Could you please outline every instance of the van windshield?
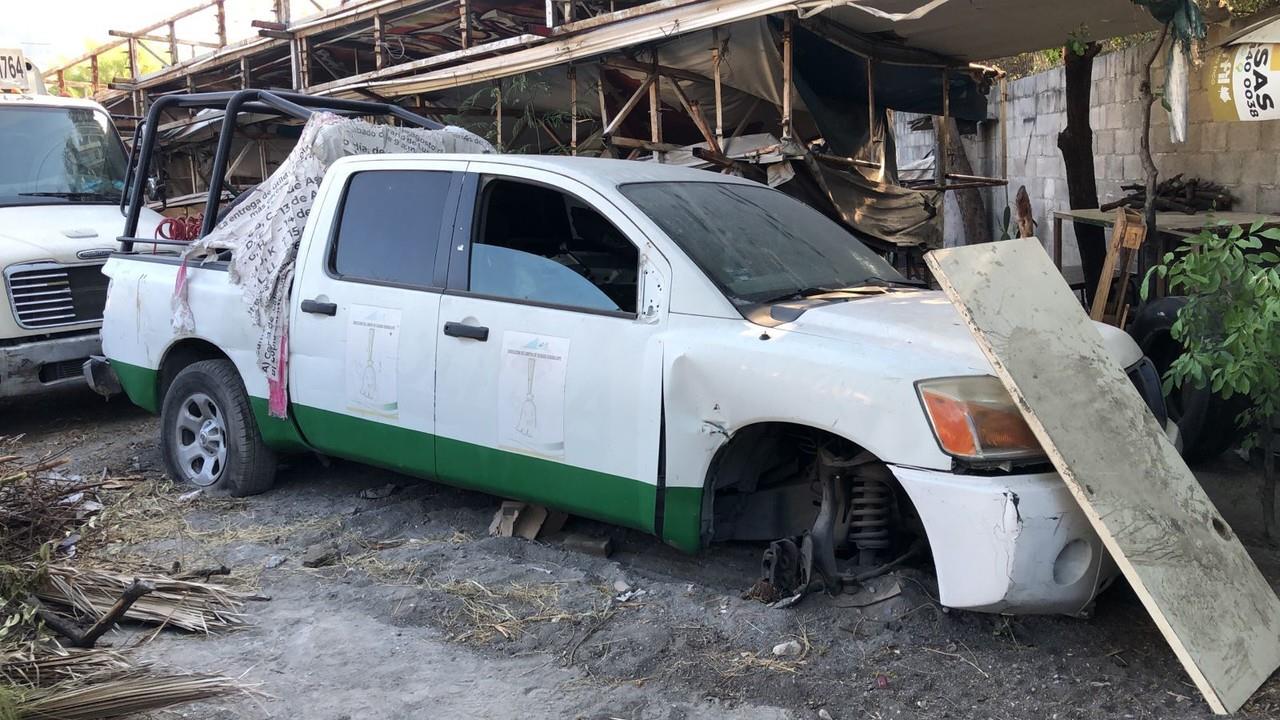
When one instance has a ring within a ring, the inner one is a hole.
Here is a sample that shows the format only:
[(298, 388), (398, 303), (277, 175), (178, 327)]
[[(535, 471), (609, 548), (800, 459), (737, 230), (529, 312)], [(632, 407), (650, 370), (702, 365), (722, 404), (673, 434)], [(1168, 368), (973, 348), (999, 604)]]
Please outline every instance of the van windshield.
[(734, 183), (689, 181), (622, 184), (620, 191), (679, 245), (734, 303), (741, 305), (753, 305), (871, 284), (913, 284), (842, 227), (810, 207), (778, 191), (763, 186)]
[(88, 108), (69, 108), (17, 106), (0, 104), (0, 205), (31, 205), (55, 203), (118, 203), (124, 188), (126, 160), (123, 148), (106, 113)]

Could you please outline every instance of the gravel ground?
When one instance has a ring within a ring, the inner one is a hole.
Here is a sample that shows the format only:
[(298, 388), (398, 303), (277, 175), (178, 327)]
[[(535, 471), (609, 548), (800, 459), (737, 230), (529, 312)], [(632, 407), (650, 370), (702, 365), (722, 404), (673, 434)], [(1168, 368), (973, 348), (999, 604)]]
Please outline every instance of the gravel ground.
[[(1121, 582), (1100, 597), (1093, 618), (1005, 617), (946, 610), (936, 603), (929, 568), (912, 568), (874, 582), (868, 592), (902, 591), (888, 600), (859, 608), (862, 596), (810, 597), (792, 609), (776, 610), (741, 597), (755, 577), (761, 547), (722, 546), (695, 557), (681, 554), (642, 534), (572, 518), (565, 531), (612, 539), (616, 551), (608, 559), (566, 550), (557, 536), (541, 541), (488, 537), (486, 530), (499, 499), (347, 463), (298, 458), (282, 469), (276, 489), (248, 500), (194, 498), (162, 479), (156, 421), (122, 401), (106, 402), (78, 390), (0, 406), (0, 436), (25, 434), (18, 451), (31, 456), (67, 448), (71, 474), (141, 475), (147, 479), (103, 515), (104, 543), (84, 549), (82, 561), (128, 569), (231, 567), (226, 583), (258, 589), (271, 600), (250, 604), (248, 629), (210, 637), (127, 626), (108, 636), (113, 645), (137, 644), (141, 657), (186, 669), (237, 676), (256, 685), (263, 697), (223, 699), (156, 716), (202, 719), (254, 717), (362, 718), (819, 718), (822, 711), (834, 718), (1206, 718), (1211, 714), (1132, 592)], [(1241, 538), (1257, 540), (1256, 473), (1238, 457), (1230, 455), (1197, 473)], [(1280, 686), (1275, 677), (1242, 715), (1280, 718)], [(1252, 544), (1249, 549), (1274, 586), (1280, 579), (1280, 553)], [(334, 554), (328, 567), (303, 567), (305, 557)], [(776, 657), (771, 648), (793, 640), (799, 654)]]

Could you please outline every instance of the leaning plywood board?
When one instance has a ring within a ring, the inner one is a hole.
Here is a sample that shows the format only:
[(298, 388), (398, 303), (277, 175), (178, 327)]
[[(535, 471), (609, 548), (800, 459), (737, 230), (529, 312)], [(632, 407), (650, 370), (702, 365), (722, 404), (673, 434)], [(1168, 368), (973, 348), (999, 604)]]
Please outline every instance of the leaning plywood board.
[(1216, 713), (1235, 712), (1280, 663), (1280, 602), (1176, 451), (1126, 375), (1105, 349), (1100, 335), (1035, 238), (935, 251), (925, 257), (937, 280), (958, 310), (1065, 482), (1179, 658)]

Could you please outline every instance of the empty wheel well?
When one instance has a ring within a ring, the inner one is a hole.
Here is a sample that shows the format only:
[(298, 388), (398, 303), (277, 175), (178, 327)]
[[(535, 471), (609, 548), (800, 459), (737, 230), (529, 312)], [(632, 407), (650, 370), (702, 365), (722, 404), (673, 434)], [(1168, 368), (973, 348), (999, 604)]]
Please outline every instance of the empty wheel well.
[(190, 365), (199, 361), (215, 359), (229, 359), (227, 355), (210, 342), (194, 338), (179, 341), (171, 346), (166, 352), (161, 362), (157, 379), (158, 385), (158, 391), (157, 396), (162, 402), (172, 382), (181, 371)]
[(868, 563), (897, 552), (916, 540), (926, 541), (917, 513), (903, 489), (883, 462), (848, 439), (811, 427), (787, 423), (761, 423), (741, 429), (718, 451), (708, 471), (702, 517), (703, 543), (728, 540), (765, 541), (797, 536), (813, 528), (823, 497), (818, 478), (819, 451), (848, 462), (837, 491), (836, 547), (845, 554), (857, 554)]

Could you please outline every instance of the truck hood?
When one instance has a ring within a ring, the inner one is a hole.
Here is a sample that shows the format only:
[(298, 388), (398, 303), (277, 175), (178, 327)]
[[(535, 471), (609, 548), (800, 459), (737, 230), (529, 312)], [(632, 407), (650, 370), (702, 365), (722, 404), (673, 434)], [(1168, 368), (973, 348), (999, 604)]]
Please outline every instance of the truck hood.
[[(878, 295), (820, 305), (806, 311), (799, 318), (781, 327), (790, 331), (849, 342), (856, 346), (897, 347), (917, 357), (925, 357), (934, 377), (978, 372), (991, 373), (992, 369), (959, 313), (941, 291), (897, 290)], [(1095, 323), (1109, 352), (1122, 368), (1128, 368), (1142, 358), (1142, 353), (1134, 340), (1122, 330), (1102, 323)]]
[[(117, 239), (122, 233), (125, 220), (117, 206), (67, 203), (0, 208), (0, 269), (16, 263), (51, 260), (63, 263), (79, 263), (105, 259), (105, 255), (78, 258), (77, 253), (96, 250), (111, 251), (118, 249)], [(151, 237), (161, 217), (153, 211), (144, 210), (139, 223), (139, 237)]]

